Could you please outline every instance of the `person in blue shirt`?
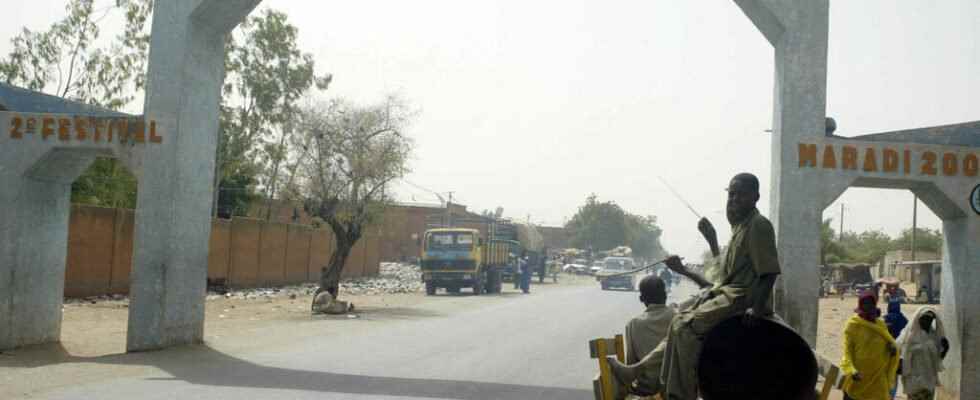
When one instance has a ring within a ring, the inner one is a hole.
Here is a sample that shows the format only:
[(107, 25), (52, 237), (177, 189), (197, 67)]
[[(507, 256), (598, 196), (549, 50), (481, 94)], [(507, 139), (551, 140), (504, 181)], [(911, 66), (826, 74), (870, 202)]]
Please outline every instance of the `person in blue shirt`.
[(529, 261), (527, 256), (525, 252), (525, 255), (521, 257), (519, 261), (520, 277), (520, 287), (523, 293), (528, 294), (530, 290), (530, 284), (532, 273), (532, 269), (528, 261)]
[[(901, 299), (897, 297), (893, 297), (889, 299), (887, 308), (888, 312), (883, 318), (889, 332), (893, 339), (897, 339), (907, 325), (908, 321), (901, 311)], [(895, 382), (890, 392), (891, 399), (894, 399), (897, 393), (898, 376), (896, 376)]]

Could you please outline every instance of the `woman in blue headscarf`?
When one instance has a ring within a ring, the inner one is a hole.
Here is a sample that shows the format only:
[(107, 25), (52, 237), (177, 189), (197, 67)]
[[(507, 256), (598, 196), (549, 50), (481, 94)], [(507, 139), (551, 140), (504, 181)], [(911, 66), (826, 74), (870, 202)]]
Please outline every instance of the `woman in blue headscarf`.
[(888, 302), (888, 310), (883, 319), (892, 337), (896, 339), (899, 337), (902, 331), (906, 326), (908, 322), (907, 318), (901, 313), (901, 303), (898, 299), (894, 299)]
[[(896, 297), (891, 297), (888, 303), (888, 312), (883, 318), (890, 334), (894, 339), (898, 338), (908, 323), (907, 319), (901, 312), (901, 300)], [(891, 398), (894, 399), (897, 392), (897, 378), (890, 392)]]

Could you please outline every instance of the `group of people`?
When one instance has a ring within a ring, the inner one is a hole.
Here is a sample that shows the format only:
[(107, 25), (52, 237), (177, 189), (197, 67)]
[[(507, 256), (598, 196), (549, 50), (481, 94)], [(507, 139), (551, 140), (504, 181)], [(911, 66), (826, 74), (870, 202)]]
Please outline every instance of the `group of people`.
[[(738, 316), (748, 330), (758, 324), (760, 318), (772, 318), (771, 295), (776, 279), (780, 273), (774, 230), (769, 220), (762, 216), (755, 207), (760, 197), (758, 180), (753, 174), (743, 173), (732, 178), (727, 189), (726, 216), (732, 228), (732, 236), (722, 260), (720, 281), (712, 282), (683, 265), (679, 257), (673, 256), (665, 261), (667, 268), (674, 273), (692, 280), (702, 289), (700, 295), (675, 307), (666, 305), (668, 283), (657, 274), (644, 277), (639, 284), (641, 301), (647, 309), (626, 325), (627, 364), (621, 363), (613, 356), (607, 357), (613, 376), (637, 396), (659, 395), (666, 400), (697, 400), (699, 395), (697, 366), (705, 336), (721, 322)], [(910, 324), (890, 314), (883, 319), (877, 309), (877, 294), (870, 296), (862, 296), (854, 317), (849, 320), (845, 329), (843, 371), (846, 375), (844, 389), (848, 400), (889, 400), (894, 394), (901, 360), (901, 374), (903, 387), (911, 400), (932, 399), (938, 382), (938, 372), (948, 347), (935, 310), (929, 307), (920, 308)], [(720, 255), (716, 233), (710, 222), (702, 217), (697, 226), (716, 258)]]
[(845, 399), (864, 400), (886, 400), (895, 398), (899, 379), (908, 400), (932, 400), (939, 384), (938, 375), (942, 368), (942, 362), (949, 348), (949, 343), (944, 334), (943, 325), (935, 309), (928, 306), (920, 307), (910, 322), (901, 312), (902, 299), (893, 295), (888, 302), (887, 312), (882, 318), (878, 303), (878, 290), (868, 290), (860, 295), (855, 313), (846, 323), (843, 336), (843, 351), (840, 369), (845, 376), (844, 387)]

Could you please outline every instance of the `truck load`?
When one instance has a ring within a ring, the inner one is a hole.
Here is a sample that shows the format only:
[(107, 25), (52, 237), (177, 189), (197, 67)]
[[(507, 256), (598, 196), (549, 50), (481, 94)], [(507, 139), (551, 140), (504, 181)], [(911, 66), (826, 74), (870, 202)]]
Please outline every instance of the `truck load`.
[[(500, 222), (495, 225), (494, 234), (494, 239), (506, 240), (519, 243), (520, 247), (514, 254), (516, 257), (527, 256), (527, 262), (534, 273), (538, 274), (539, 278), (539, 282), (543, 282), (544, 278), (547, 274), (547, 250), (544, 245), (543, 237), (533, 225), (511, 222)], [(506, 281), (512, 281), (516, 272), (517, 264), (511, 263), (503, 268), (502, 272), (502, 278)]]

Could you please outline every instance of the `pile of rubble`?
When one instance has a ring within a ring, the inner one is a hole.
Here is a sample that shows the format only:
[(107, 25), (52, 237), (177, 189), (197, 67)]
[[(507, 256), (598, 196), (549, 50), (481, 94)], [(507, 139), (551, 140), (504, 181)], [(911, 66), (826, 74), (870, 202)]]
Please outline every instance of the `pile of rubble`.
[(102, 303), (113, 303), (122, 307), (127, 307), (129, 300), (128, 296), (120, 294), (115, 294), (111, 295), (92, 296), (81, 298), (65, 298), (62, 304), (69, 305), (95, 304)]
[[(341, 296), (346, 294), (359, 295), (369, 295), (403, 293), (414, 293), (423, 291), (424, 287), (421, 277), (421, 270), (417, 265), (401, 263), (381, 263), (378, 276), (347, 279), (343, 280), (340, 285)], [(230, 298), (255, 299), (285, 297), (294, 298), (298, 296), (313, 295), (318, 287), (316, 284), (306, 284), (298, 286), (290, 286), (278, 288), (261, 288), (232, 290), (225, 293), (210, 291), (207, 299), (211, 300), (222, 297)]]
[[(341, 282), (340, 288), (341, 296), (346, 294), (359, 295), (369, 295), (422, 292), (424, 288), (421, 270), (417, 265), (402, 263), (381, 263), (379, 276), (346, 279)], [(300, 296), (312, 296), (316, 291), (318, 284), (310, 283), (301, 285), (271, 288), (229, 289), (219, 285), (212, 286), (209, 282), (207, 300), (213, 300), (222, 298), (257, 299), (269, 299), (283, 297), (294, 299)], [(65, 304), (94, 304), (107, 302), (111, 303), (116, 302), (126, 306), (129, 300), (128, 296), (118, 294), (80, 298), (65, 298)]]
[(371, 295), (376, 294), (409, 293), (421, 292), (424, 288), (421, 270), (417, 265), (401, 263), (381, 263), (379, 276), (374, 277), (356, 278), (343, 281), (340, 290), (342, 294), (346, 293), (358, 295), (363, 294)]

